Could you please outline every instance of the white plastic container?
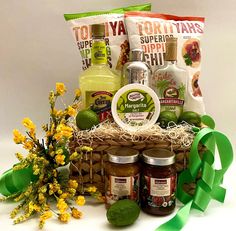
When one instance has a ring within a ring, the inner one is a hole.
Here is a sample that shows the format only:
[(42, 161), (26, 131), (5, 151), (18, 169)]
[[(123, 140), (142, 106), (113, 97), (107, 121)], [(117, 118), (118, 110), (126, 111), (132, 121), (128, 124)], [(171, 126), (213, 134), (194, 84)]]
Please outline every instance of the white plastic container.
[(158, 97), (154, 91), (149, 87), (145, 86), (141, 84), (135, 84), (130, 84), (123, 87), (117, 92), (113, 98), (112, 103), (112, 114), (115, 121), (119, 126), (125, 130), (130, 131), (135, 131), (143, 129), (147, 129), (155, 124), (159, 116), (160, 112), (160, 102)]

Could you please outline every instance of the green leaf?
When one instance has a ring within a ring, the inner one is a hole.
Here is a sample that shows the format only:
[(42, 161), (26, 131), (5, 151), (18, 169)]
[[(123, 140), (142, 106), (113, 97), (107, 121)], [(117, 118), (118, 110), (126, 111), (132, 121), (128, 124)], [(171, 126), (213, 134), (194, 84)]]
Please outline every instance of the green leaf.
[(188, 56), (190, 55), (186, 53), (183, 57), (184, 57), (185, 62), (187, 66), (191, 66), (192, 65), (192, 61), (190, 56)]
[(156, 82), (158, 83), (157, 84), (156, 87), (157, 85), (157, 90), (158, 90), (161, 97), (164, 97), (164, 93), (165, 89), (169, 87), (170, 83), (168, 80), (160, 80)]

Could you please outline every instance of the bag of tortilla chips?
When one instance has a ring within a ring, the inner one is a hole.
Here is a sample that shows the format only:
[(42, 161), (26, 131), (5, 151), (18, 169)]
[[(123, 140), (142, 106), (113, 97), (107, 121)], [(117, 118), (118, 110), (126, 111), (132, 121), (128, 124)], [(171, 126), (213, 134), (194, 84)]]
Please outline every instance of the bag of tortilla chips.
[[(135, 48), (144, 49), (146, 62), (152, 67), (153, 71), (164, 64), (165, 42), (167, 37), (176, 37), (178, 40), (177, 58), (178, 66), (188, 71), (188, 81), (187, 92), (184, 107), (184, 111), (193, 111), (202, 114), (206, 113), (201, 92), (198, 82), (200, 74), (202, 57), (201, 48), (201, 40), (203, 35), (204, 23), (204, 18), (200, 17), (182, 17), (171, 15), (160, 14), (148, 12), (127, 12), (125, 15), (125, 22), (128, 33), (130, 46), (131, 49), (137, 49)], [(153, 76), (153, 83), (155, 83), (155, 76)], [(153, 85), (153, 89), (155, 90), (155, 86)]]
[(92, 44), (91, 33), (91, 25), (104, 23), (105, 25), (106, 41), (107, 45), (108, 63), (110, 67), (114, 70), (121, 70), (123, 65), (128, 61), (129, 51), (129, 45), (127, 33), (126, 28), (124, 22), (124, 13), (128, 11), (151, 11), (151, 4), (144, 4), (140, 5), (127, 7), (115, 9), (108, 11), (90, 12), (86, 13), (70, 14), (64, 14), (65, 19), (69, 24), (71, 29), (82, 58), (82, 66), (83, 70), (87, 69), (91, 64), (91, 48)]

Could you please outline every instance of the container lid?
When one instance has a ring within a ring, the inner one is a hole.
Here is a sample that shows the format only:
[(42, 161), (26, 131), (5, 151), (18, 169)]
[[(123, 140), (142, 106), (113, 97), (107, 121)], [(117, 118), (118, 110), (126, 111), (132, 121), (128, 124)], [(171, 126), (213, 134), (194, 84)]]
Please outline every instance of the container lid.
[(105, 37), (105, 25), (103, 24), (93, 24), (92, 26), (91, 24), (92, 36), (93, 37)]
[(129, 84), (123, 87), (115, 94), (113, 98), (111, 107), (112, 111), (112, 115), (115, 121), (122, 129), (135, 132), (135, 131), (140, 130), (147, 129), (155, 124), (159, 116), (160, 112), (160, 102), (158, 97), (154, 91), (150, 87), (140, 84), (135, 83), (133, 84)]
[(174, 37), (170, 37), (166, 39), (166, 47), (165, 60), (168, 61), (176, 61), (177, 59), (177, 38)]
[(118, 148), (113, 148), (108, 151), (107, 150), (108, 156), (108, 160), (113, 163), (124, 164), (130, 163), (134, 163), (138, 161), (139, 157), (139, 152), (137, 150), (129, 148), (123, 147), (116, 147)]
[(148, 164), (152, 165), (163, 166), (171, 165), (171, 164), (175, 163), (175, 154), (172, 152), (166, 149), (156, 148), (152, 148), (154, 149), (150, 149), (143, 151), (142, 156), (143, 161)]
[(134, 49), (130, 51), (130, 61), (139, 61), (144, 62), (144, 51), (141, 49)]

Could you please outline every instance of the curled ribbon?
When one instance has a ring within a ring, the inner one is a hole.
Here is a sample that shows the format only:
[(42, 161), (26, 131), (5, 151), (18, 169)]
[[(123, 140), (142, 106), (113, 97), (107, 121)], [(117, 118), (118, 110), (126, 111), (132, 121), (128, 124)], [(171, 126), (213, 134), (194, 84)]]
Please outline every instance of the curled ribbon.
[[(177, 190), (177, 198), (185, 205), (179, 209), (176, 215), (171, 219), (157, 228), (155, 231), (178, 231), (182, 229), (187, 221), (192, 207), (201, 211), (205, 211), (211, 199), (213, 199), (223, 203), (226, 195), (226, 189), (220, 186), (222, 184), (224, 175), (233, 161), (233, 151), (232, 146), (228, 138), (223, 134), (218, 131), (211, 129), (215, 127), (214, 121), (208, 116), (204, 116), (202, 119), (206, 124), (212, 128), (204, 128), (197, 133), (192, 145), (189, 156), (189, 167), (179, 175)], [(196, 189), (193, 196), (190, 195), (183, 190), (183, 184), (192, 182), (196, 182)], [(215, 150), (217, 147), (222, 169), (214, 169), (215, 155)], [(198, 152), (198, 144), (203, 144), (206, 148), (206, 149), (201, 158)], [(201, 178), (197, 180), (197, 178), (197, 177), (201, 171)]]

